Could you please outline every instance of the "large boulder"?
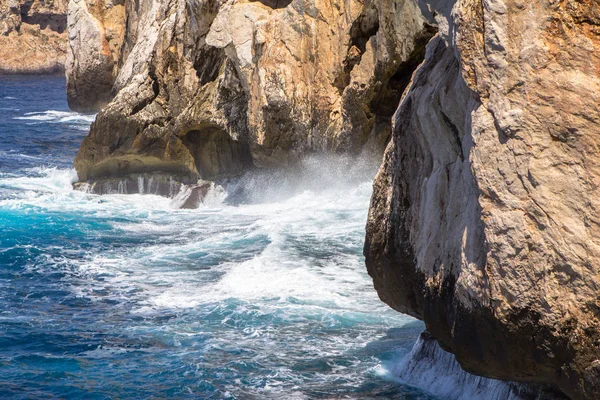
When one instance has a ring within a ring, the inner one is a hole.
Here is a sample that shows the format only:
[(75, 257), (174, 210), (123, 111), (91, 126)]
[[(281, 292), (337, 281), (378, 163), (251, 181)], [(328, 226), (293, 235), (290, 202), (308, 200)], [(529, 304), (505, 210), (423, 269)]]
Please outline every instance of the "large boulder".
[(443, 348), (454, 353), (464, 370), (492, 378), (542, 383), (555, 386), (574, 399), (599, 399), (600, 393), (600, 198), (598, 189), (600, 175), (600, 4), (595, 0), (558, 1), (462, 0), (429, 2), (440, 21), (441, 32), (428, 46), (426, 55), (396, 113), (392, 138), (375, 182), (368, 222), (365, 252), (368, 268), (380, 297), (397, 310), (422, 319)]

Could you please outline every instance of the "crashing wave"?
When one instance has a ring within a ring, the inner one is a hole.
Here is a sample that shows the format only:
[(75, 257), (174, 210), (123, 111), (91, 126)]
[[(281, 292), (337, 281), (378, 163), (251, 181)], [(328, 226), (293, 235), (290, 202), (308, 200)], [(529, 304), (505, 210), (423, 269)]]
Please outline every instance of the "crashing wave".
[(95, 119), (96, 114), (84, 114), (68, 111), (48, 110), (41, 112), (30, 112), (26, 113), (22, 116), (15, 117), (12, 119), (19, 120), (53, 123), (76, 123), (90, 125)]

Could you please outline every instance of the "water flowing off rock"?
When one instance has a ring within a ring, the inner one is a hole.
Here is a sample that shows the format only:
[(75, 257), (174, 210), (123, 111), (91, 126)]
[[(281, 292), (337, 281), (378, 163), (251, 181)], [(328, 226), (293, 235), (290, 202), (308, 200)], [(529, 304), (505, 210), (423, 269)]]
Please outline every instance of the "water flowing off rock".
[(600, 181), (600, 4), (595, 0), (268, 0), (258, 1), (181, 0), (122, 2), (72, 0), (69, 6), (68, 98), (73, 109), (101, 110), (75, 161), (81, 182), (136, 181), (140, 175), (151, 173), (156, 181), (191, 183), (236, 175), (249, 168), (292, 166), (301, 156), (312, 153), (381, 154), (387, 142), (383, 163), (375, 182), (365, 244), (366, 263), (381, 299), (396, 309), (424, 320), (433, 337), (469, 372), (493, 378), (543, 384), (557, 389), (574, 399), (600, 399), (600, 198), (598, 188)]

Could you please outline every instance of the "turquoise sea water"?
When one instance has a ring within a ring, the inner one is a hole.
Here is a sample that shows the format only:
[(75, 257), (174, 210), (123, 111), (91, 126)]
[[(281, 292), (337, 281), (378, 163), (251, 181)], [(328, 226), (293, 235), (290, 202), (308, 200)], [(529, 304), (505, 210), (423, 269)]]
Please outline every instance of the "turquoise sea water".
[[(94, 117), (70, 112), (66, 106), (64, 78), (51, 77), (0, 77), (0, 399), (67, 398), (96, 399), (127, 398), (276, 399), (434, 399), (419, 389), (396, 382), (388, 371), (411, 349), (423, 324), (392, 310), (379, 301), (365, 270), (362, 248), (373, 173), (358, 167), (353, 171), (322, 160), (308, 161), (298, 176), (248, 177), (212, 194), (207, 203), (196, 210), (175, 210), (170, 199), (149, 195), (118, 195), (98, 196), (72, 190), (71, 184), (76, 178), (71, 162)], [(239, 193), (233, 203), (231, 192)]]

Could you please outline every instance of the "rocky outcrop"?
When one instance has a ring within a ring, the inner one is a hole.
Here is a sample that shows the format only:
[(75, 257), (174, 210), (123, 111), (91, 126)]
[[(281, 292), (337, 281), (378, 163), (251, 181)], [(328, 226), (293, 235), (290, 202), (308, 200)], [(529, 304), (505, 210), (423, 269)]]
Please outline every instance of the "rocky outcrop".
[(213, 180), (238, 174), (248, 168), (291, 165), (307, 153), (340, 152), (353, 154), (366, 151), (381, 152), (391, 131), (391, 117), (414, 69), (422, 59), (425, 45), (434, 33), (414, 1), (399, 0), (383, 2), (355, 0), (236, 1), (204, 0), (193, 1), (173, 0), (161, 2), (143, 0), (121, 6), (114, 2), (94, 1), (72, 0), (69, 11), (69, 60), (67, 68), (69, 102), (74, 109), (87, 110), (96, 108), (113, 98), (99, 114), (74, 161), (81, 182), (129, 179), (150, 172), (158, 179), (192, 184), (199, 179)]
[[(68, 38), (69, 44), (67, 56), (67, 96), (70, 109), (78, 111), (91, 111), (99, 109), (110, 102), (112, 87), (117, 75), (121, 53), (123, 49), (126, 24), (125, 1), (70, 0), (68, 11)], [(129, 7), (135, 7), (134, 2), (129, 2)]]
[(74, 162), (81, 182), (97, 192), (141, 192), (147, 189), (171, 196), (178, 185), (225, 178), (252, 168), (292, 165), (305, 154), (330, 152), (354, 154), (380, 150), (391, 135), (380, 172), (376, 178), (365, 247), (366, 263), (380, 297), (394, 308), (424, 320), (433, 337), (469, 372), (497, 379), (530, 382), (555, 387), (572, 398), (600, 399), (599, 200), (596, 194), (600, 176), (597, 133), (600, 116), (600, 7), (596, 0), (260, 0), (139, 0), (135, 2), (72, 0), (69, 11), (68, 97), (72, 107), (85, 111), (102, 107)]
[(67, 0), (0, 0), (0, 63), (0, 74), (56, 74), (64, 72), (67, 40), (66, 35), (66, 16)]
[(395, 115), (393, 134), (375, 183), (368, 223), (365, 250), (367, 265), (380, 297), (394, 308), (424, 320), (430, 332), (446, 350), (452, 351), (465, 371), (500, 379), (542, 383), (556, 387), (573, 399), (600, 399), (600, 230), (598, 185), (600, 181), (599, 127), (600, 117), (600, 4), (595, 0), (555, 1), (461, 0), (427, 2), (439, 21), (440, 33), (428, 46), (427, 53)]

